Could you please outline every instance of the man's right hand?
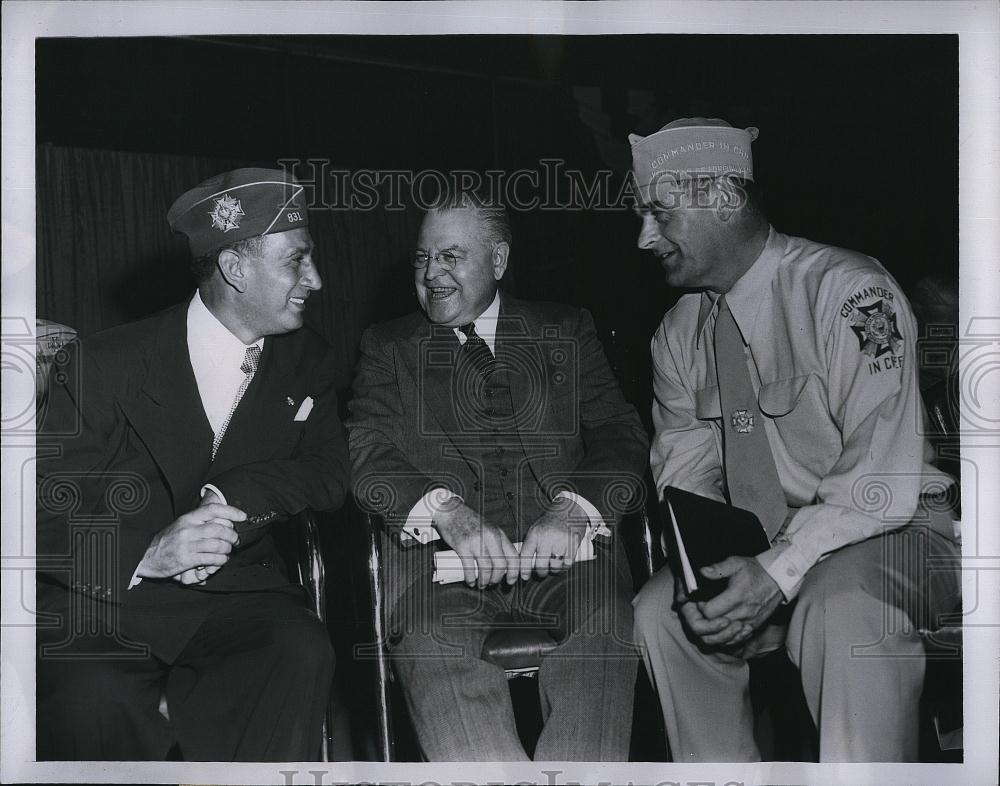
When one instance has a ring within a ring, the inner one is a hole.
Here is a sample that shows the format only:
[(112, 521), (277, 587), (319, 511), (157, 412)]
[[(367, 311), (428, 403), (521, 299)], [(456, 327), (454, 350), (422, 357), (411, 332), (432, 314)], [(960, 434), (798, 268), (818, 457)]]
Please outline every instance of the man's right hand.
[(731, 620), (724, 616), (709, 618), (704, 615), (699, 604), (691, 600), (686, 593), (683, 580), (675, 574), (674, 606), (688, 630), (696, 636), (702, 644), (715, 647), (734, 646), (743, 642), (753, 634), (753, 627), (738, 620)]
[(478, 570), (478, 587), (482, 588), (500, 582), (505, 576), (508, 584), (516, 583), (519, 573), (518, 554), (510, 540), (500, 529), (486, 521), (477, 513), (456, 498), (452, 498), (444, 503), (434, 516), (434, 524), (442, 538), (456, 553), (462, 564), (466, 584), (471, 587), (477, 585), (477, 566)]
[(138, 567), (137, 575), (143, 578), (166, 578), (178, 576), (181, 583), (190, 584), (199, 583), (194, 569), (200, 566), (213, 566), (220, 567), (228, 561), (230, 552), (239, 539), (232, 522), (244, 521), (247, 517), (243, 511), (231, 506), (214, 503), (201, 506), (183, 515), (155, 535)]

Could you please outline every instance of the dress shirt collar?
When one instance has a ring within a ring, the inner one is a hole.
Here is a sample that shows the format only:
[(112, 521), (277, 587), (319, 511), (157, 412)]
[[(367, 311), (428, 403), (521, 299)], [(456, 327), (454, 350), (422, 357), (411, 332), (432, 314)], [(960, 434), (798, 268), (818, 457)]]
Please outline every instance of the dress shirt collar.
[[(193, 360), (200, 358), (212, 367), (232, 367), (239, 368), (243, 362), (248, 345), (233, 334), (207, 307), (196, 290), (189, 306), (187, 318), (189, 352)], [(251, 343), (263, 350), (265, 338), (261, 338)]]
[[(736, 282), (726, 295), (727, 304), (744, 339), (744, 343), (748, 343), (756, 316), (765, 297), (775, 273), (784, 256), (784, 237), (775, 231), (773, 227), (769, 227), (769, 233), (764, 247), (758, 257), (751, 266)], [(716, 293), (702, 292), (697, 328), (697, 339), (699, 346), (709, 316), (715, 311), (720, 295)]]
[[(483, 338), (492, 353), (496, 356), (496, 332), (500, 309), (500, 294), (498, 290), (490, 306), (474, 320), (476, 334)], [(467, 338), (457, 327), (453, 329), (461, 344), (464, 344)]]

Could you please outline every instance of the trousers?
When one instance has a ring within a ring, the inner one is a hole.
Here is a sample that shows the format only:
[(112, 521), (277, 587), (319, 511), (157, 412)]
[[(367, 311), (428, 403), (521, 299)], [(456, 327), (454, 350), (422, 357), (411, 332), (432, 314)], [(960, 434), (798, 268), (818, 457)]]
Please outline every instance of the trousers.
[[(163, 760), (176, 744), (184, 761), (297, 761), (318, 759), (322, 728), (333, 679), (334, 657), (328, 633), (312, 612), (306, 608), (300, 587), (286, 590), (216, 594), (205, 599), (211, 608), (194, 635), (169, 662), (156, 656), (156, 648), (127, 640), (127, 625), (107, 625), (107, 620), (89, 619), (73, 626), (76, 636), (67, 636), (67, 625), (38, 630), (36, 751), (40, 760)], [(61, 610), (64, 622), (73, 615), (67, 604), (49, 602), (49, 612)], [(157, 709), (165, 694), (169, 719)], [(159, 622), (168, 627), (168, 617)]]
[[(937, 626), (939, 615), (953, 613), (960, 605), (957, 544), (931, 527), (914, 523), (836, 551), (807, 572), (791, 614), (783, 646), (798, 669), (809, 710), (818, 732), (821, 762), (916, 761), (918, 739), (918, 708), (925, 668), (925, 656), (918, 629)], [(641, 591), (635, 602), (636, 638), (647, 669), (660, 698), (668, 740), (675, 761), (745, 762), (761, 760), (754, 736), (747, 660), (700, 646), (691, 639), (673, 605), (674, 579), (668, 566), (659, 572)]]
[(430, 761), (521, 761), (530, 760), (518, 737), (511, 699), (503, 669), (481, 658), (484, 641), (496, 626), (539, 627), (547, 631), (559, 645), (542, 660), (537, 681), (544, 724), (533, 755), (537, 761), (624, 761), (628, 758), (638, 657), (632, 638), (631, 578), (620, 547), (595, 542), (595, 560), (574, 564), (569, 570), (541, 579), (535, 577), (508, 587), (494, 586), (481, 590), (460, 584), (440, 585), (418, 582), (403, 593), (390, 618), (390, 658), (402, 689), (423, 755)]

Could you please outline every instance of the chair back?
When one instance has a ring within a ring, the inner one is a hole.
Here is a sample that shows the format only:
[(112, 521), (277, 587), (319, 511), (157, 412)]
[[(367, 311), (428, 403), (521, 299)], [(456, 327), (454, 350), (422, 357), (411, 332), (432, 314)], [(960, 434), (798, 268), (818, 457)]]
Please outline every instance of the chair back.
[(960, 424), (958, 377), (956, 372), (926, 388), (921, 393), (927, 412), (931, 432), (936, 435), (954, 437), (959, 436)]
[(933, 464), (939, 469), (959, 481), (961, 477), (961, 463), (959, 459), (961, 423), (960, 416), (959, 378), (956, 372), (920, 391), (926, 410), (927, 433), (928, 439), (934, 450)]
[(36, 405), (40, 407), (46, 402), (48, 394), (49, 376), (52, 366), (59, 363), (64, 346), (77, 338), (77, 331), (69, 326), (43, 319), (36, 319)]

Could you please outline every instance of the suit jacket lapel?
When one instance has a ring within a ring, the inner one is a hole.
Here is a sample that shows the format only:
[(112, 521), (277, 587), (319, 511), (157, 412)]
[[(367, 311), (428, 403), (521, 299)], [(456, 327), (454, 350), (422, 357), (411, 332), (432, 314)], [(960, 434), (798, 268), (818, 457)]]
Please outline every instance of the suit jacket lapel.
[(466, 453), (467, 444), (463, 440), (455, 438), (469, 432), (462, 427), (457, 416), (453, 390), (456, 365), (461, 345), (452, 328), (433, 324), (421, 317), (412, 334), (399, 344), (402, 361), (414, 380), (419, 409), (417, 428), (421, 437), (445, 437), (476, 477), (480, 477), (480, 470), (476, 462), (470, 460)]
[(531, 417), (534, 413), (528, 411), (528, 407), (536, 408), (544, 402), (538, 400), (539, 393), (544, 395), (544, 378), (542, 390), (535, 389), (538, 380), (537, 374), (544, 371), (542, 354), (539, 348), (528, 315), (511, 299), (502, 296), (495, 345), (496, 357), (500, 370), (509, 386), (515, 423), (522, 423), (526, 417)]
[[(422, 320), (409, 339), (401, 343), (400, 348), (402, 360), (414, 379), (425, 412), (436, 421), (442, 433), (449, 435), (458, 433), (460, 429), (453, 402), (452, 385), (460, 344), (452, 328), (432, 324)], [(434, 427), (431, 423), (421, 423), (421, 428)]]
[(170, 490), (176, 512), (190, 503), (211, 460), (212, 431), (199, 395), (187, 347), (186, 304), (166, 312), (156, 338), (148, 374), (137, 398), (123, 404), (126, 416), (161, 470)]
[(531, 313), (522, 308), (516, 300), (501, 295), (501, 305), (495, 345), (497, 362), (509, 388), (513, 415), (513, 427), (517, 434), (530, 470), (537, 483), (541, 483), (532, 460), (532, 451), (525, 442), (522, 425), (537, 422), (537, 409), (546, 407), (551, 382), (549, 370), (545, 364), (543, 348), (539, 346), (538, 340), (541, 330)]

